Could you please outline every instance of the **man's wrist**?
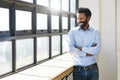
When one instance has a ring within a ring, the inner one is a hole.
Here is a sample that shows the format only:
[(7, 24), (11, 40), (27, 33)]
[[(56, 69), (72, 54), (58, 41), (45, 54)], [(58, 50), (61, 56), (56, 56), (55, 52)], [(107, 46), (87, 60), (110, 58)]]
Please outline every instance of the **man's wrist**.
[(81, 50), (79, 51), (82, 51), (82, 47), (78, 48)]
[(76, 47), (81, 51), (82, 51), (82, 47)]

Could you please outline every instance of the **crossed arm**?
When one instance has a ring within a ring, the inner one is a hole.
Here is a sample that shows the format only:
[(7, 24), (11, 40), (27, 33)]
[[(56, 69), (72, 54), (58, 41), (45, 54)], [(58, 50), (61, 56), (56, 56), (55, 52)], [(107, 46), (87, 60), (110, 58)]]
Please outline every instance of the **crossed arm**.
[[(86, 56), (92, 56), (94, 55), (90, 53), (86, 53)], [(90, 47), (96, 47), (98, 45), (95, 43)], [(75, 47), (78, 49), (81, 51), (82, 51), (82, 47)]]
[(97, 35), (95, 39), (95, 40), (91, 46), (87, 47), (84, 46), (82, 47), (75, 46), (75, 43), (73, 35), (74, 37), (74, 35), (70, 33), (69, 36), (70, 40), (69, 41), (69, 52), (75, 55), (82, 56), (92, 56), (98, 54), (100, 50), (101, 46), (101, 40), (99, 32), (97, 32), (96, 35)]

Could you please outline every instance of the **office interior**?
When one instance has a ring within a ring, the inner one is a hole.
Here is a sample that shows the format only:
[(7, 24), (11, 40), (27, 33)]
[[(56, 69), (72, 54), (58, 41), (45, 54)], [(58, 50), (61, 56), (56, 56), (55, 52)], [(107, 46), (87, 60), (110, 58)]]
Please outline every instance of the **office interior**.
[(17, 73), (24, 70), (45, 62), (60, 56), (68, 53), (67, 37), (68, 31), (78, 25), (77, 23), (76, 16), (76, 12), (79, 7), (88, 7), (92, 12), (92, 16), (90, 21), (90, 25), (94, 28), (100, 31), (102, 43), (102, 47), (100, 52), (97, 58), (97, 60), (99, 68), (99, 73), (100, 77), (99, 80), (120, 80), (120, 35), (119, 37), (120, 31), (120, 0), (0, 0), (0, 67), (1, 65), (0, 72), (0, 78), (4, 79), (4, 78)]

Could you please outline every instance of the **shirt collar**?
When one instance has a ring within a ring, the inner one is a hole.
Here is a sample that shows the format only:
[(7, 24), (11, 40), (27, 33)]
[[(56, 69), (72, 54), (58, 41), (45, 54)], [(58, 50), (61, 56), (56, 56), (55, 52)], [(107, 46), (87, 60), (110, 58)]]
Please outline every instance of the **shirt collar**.
[[(87, 30), (88, 31), (92, 31), (93, 28), (90, 26), (89, 27)], [(82, 30), (80, 26), (79, 25), (78, 30)]]

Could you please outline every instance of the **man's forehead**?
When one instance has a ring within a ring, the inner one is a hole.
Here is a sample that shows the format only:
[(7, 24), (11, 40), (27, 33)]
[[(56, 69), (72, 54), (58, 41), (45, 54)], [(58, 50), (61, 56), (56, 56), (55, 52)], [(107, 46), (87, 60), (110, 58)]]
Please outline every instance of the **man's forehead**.
[(76, 16), (85, 15), (85, 13), (77, 13)]

